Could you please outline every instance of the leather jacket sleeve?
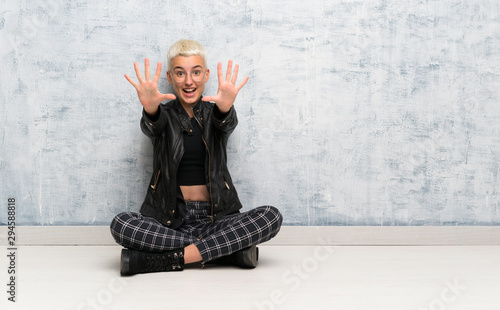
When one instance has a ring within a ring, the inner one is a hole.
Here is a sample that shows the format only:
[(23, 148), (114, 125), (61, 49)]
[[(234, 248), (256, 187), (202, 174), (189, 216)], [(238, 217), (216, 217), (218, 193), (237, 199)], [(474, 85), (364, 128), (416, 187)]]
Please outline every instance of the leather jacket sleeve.
[(238, 122), (236, 111), (233, 106), (230, 111), (225, 114), (221, 113), (216, 105), (215, 105), (213, 109), (213, 113), (212, 122), (213, 126), (226, 137), (227, 139), (237, 126)]
[(143, 109), (142, 116), (140, 123), (141, 128), (143, 133), (147, 136), (154, 141), (154, 140), (164, 129), (167, 123), (167, 118), (163, 110), (163, 105), (160, 104), (156, 119), (151, 118)]

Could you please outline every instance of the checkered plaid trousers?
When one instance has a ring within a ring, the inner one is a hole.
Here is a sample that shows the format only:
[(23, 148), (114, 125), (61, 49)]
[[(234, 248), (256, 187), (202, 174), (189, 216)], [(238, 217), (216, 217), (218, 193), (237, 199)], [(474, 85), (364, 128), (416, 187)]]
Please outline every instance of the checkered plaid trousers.
[(204, 263), (232, 253), (239, 250), (270, 240), (278, 233), (282, 223), (282, 216), (276, 208), (271, 206), (262, 206), (246, 212), (232, 214), (219, 219), (212, 225), (210, 218), (211, 202), (196, 202), (190, 201), (185, 203), (187, 210), (184, 223), (175, 230), (164, 226), (154, 218), (146, 217), (134, 212), (124, 212), (117, 215), (113, 220), (110, 226), (112, 235), (117, 243), (127, 248), (148, 252), (160, 252), (183, 248), (194, 243), (201, 255)]

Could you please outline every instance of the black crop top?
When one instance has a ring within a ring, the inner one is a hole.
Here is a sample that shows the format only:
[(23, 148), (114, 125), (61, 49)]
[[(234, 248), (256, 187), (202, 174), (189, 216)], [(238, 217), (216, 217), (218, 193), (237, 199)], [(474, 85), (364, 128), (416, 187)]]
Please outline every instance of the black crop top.
[(206, 148), (202, 138), (202, 130), (194, 117), (190, 119), (193, 129), (193, 133), (184, 132), (184, 153), (178, 168), (177, 177), (178, 185), (206, 185), (205, 174), (205, 164)]

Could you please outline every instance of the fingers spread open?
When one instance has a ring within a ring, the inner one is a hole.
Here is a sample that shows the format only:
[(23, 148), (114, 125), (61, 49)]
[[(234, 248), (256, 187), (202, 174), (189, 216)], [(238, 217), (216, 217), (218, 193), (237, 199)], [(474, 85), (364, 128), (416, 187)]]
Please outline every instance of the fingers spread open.
[(145, 58), (145, 77), (146, 81), (149, 81), (150, 79), (150, 66), (149, 59), (147, 58)]
[(136, 74), (137, 78), (138, 78), (140, 84), (143, 80), (143, 78), (139, 70), (139, 66), (137, 62), (134, 62), (134, 67)]
[(172, 100), (176, 99), (176, 96), (174, 94), (170, 94), (171, 93), (167, 94), (164, 94), (162, 97), (162, 101), (167, 100)]
[(137, 88), (138, 84), (133, 81), (126, 73), (125, 76), (125, 77), (129, 82), (133, 87), (134, 85), (134, 88)]
[(161, 70), (162, 66), (161, 62), (158, 62), (156, 70), (154, 77), (154, 81), (157, 83), (161, 74)]
[(228, 65), (226, 73), (226, 81), (229, 82), (231, 80), (232, 66), (233, 63), (232, 60), (229, 60), (228, 63)]
[(242, 82), (243, 83), (240, 83), (237, 87), (238, 92), (247, 82), (249, 79), (248, 75)]
[(220, 62), (218, 62), (217, 69), (217, 70), (219, 85), (222, 81), (222, 63)]
[(236, 83), (239, 69), (239, 65), (237, 64), (236, 63), (233, 76), (231, 81), (233, 85), (234, 84)]

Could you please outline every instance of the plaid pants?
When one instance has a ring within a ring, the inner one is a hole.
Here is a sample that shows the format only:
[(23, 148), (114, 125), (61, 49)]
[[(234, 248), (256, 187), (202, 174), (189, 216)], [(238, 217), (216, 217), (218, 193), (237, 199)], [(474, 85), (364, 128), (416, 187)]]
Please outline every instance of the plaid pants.
[(211, 202), (196, 202), (190, 201), (185, 203), (187, 209), (184, 224), (175, 230), (164, 226), (154, 218), (146, 217), (134, 212), (124, 212), (117, 215), (110, 225), (111, 233), (117, 243), (127, 248), (148, 252), (160, 252), (183, 248), (191, 244), (197, 247), (205, 263), (253, 245), (268, 241), (276, 235), (281, 227), (282, 217), (279, 211), (271, 206), (258, 207), (247, 212), (232, 214), (218, 220), (212, 225), (210, 218)]

